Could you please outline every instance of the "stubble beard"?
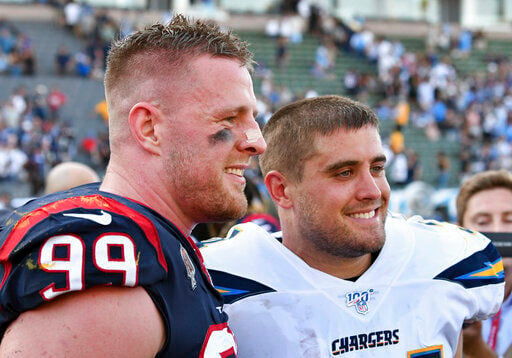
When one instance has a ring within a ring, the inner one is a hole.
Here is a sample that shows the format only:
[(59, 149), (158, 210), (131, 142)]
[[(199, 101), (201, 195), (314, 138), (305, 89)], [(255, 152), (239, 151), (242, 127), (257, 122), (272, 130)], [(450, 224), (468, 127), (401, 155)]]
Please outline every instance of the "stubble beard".
[(243, 192), (243, 186), (240, 187), (240, 192), (235, 192), (235, 188), (227, 188), (223, 181), (222, 174), (208, 177), (197, 173), (188, 164), (193, 162), (192, 156), (182, 152), (178, 153), (174, 152), (170, 157), (166, 166), (167, 175), (175, 191), (176, 199), (178, 204), (186, 214), (191, 217), (197, 222), (224, 222), (241, 218), (247, 211), (247, 200)]
[(313, 244), (317, 250), (339, 258), (356, 258), (365, 255), (379, 252), (383, 247), (385, 240), (385, 234), (384, 225), (386, 216), (386, 212), (379, 210), (380, 222), (379, 226), (371, 230), (366, 230), (363, 232), (357, 232), (345, 223), (335, 217), (331, 217), (331, 221), (327, 218), (322, 218), (322, 215), (315, 203), (307, 196), (303, 196), (298, 205), (299, 216), (298, 223), (303, 237)]

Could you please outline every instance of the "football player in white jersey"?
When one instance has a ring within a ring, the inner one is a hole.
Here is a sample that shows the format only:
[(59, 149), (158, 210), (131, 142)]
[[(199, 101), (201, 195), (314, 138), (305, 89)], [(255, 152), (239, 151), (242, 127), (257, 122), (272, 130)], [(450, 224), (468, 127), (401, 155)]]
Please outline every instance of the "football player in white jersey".
[(227, 238), (206, 244), (202, 251), (214, 283), (225, 298), (231, 326), (237, 337), (240, 357), (388, 357), (429, 358), (461, 356), (459, 340), (463, 321), (484, 319), (498, 311), (504, 291), (502, 260), (494, 246), (484, 236), (452, 225), (418, 219), (406, 220), (387, 212), (390, 190), (384, 171), (386, 160), (381, 143), (377, 116), (366, 106), (339, 96), (323, 96), (299, 101), (284, 107), (275, 113), (263, 130), (268, 147), (260, 162), (269, 193), (277, 205), (282, 227), (282, 241), (252, 224), (236, 225)]
[[(505, 170), (491, 170), (476, 174), (463, 183), (457, 197), (457, 216), (459, 224), (471, 229), (489, 233), (493, 232), (512, 233), (512, 174)], [(463, 352), (465, 358), (479, 358), (512, 357), (512, 257), (503, 257), (503, 261), (505, 273), (505, 297), (500, 311), (493, 317), (483, 322), (475, 322), (463, 330)]]

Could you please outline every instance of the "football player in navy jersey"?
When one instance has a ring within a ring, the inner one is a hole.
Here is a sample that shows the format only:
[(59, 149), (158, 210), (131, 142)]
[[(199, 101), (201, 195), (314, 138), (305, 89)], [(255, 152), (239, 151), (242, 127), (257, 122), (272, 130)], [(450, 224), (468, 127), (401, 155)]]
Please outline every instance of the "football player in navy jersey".
[(19, 208), (8, 218), (0, 236), (0, 356), (167, 357), (236, 357), (238, 348), (222, 308), (222, 298), (212, 286), (199, 252), (189, 236), (195, 224), (201, 222), (231, 220), (243, 216), (247, 205), (243, 191), (245, 181), (243, 174), (251, 156), (262, 153), (266, 146), (255, 119), (256, 101), (250, 75), (252, 56), (245, 43), (229, 32), (223, 32), (215, 25), (189, 20), (178, 14), (168, 25), (155, 24), (114, 43), (109, 52), (105, 77), (105, 91), (109, 114), (110, 160), (103, 182), (84, 186), (36, 199)]

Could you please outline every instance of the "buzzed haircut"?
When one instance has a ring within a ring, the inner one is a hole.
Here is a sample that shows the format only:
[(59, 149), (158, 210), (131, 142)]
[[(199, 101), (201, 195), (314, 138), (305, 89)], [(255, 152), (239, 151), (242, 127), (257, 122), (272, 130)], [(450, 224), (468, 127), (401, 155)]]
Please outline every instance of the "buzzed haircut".
[(263, 135), (267, 144), (267, 149), (260, 157), (260, 165), (264, 177), (270, 170), (277, 170), (296, 182), (300, 182), (302, 178), (304, 162), (316, 153), (314, 144), (316, 136), (320, 135), (324, 136), (329, 135), (340, 129), (351, 130), (357, 130), (367, 126), (372, 126), (379, 130), (379, 121), (375, 113), (366, 105), (341, 96), (330, 95), (301, 100), (283, 107), (273, 114), (263, 129)]
[(464, 215), (467, 209), (469, 200), (476, 194), (482, 191), (499, 188), (503, 188), (512, 191), (512, 174), (505, 170), (490, 170), (484, 172), (478, 173), (469, 178), (461, 185), (456, 202), (457, 216), (458, 224), (465, 225), (463, 221)]
[(132, 75), (134, 71), (139, 71), (143, 75), (159, 69), (175, 68), (187, 61), (192, 57), (207, 54), (218, 57), (234, 58), (243, 66), (252, 71), (253, 57), (246, 42), (242, 41), (230, 31), (223, 32), (218, 25), (200, 20), (192, 20), (177, 14), (167, 25), (155, 24), (135, 32), (127, 37), (113, 42), (107, 58), (107, 64), (105, 76), (105, 87), (107, 91), (115, 86), (122, 77)]

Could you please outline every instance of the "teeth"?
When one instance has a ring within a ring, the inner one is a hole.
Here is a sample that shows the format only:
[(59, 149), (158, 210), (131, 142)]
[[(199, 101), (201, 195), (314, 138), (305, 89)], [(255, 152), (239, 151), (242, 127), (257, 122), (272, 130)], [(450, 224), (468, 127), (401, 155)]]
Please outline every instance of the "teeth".
[(227, 173), (236, 175), (241, 176), (243, 176), (244, 172), (244, 170), (243, 169), (231, 168), (226, 168), (225, 171)]
[(351, 217), (361, 219), (369, 219), (374, 217), (375, 215), (375, 210), (370, 211), (372, 212), (364, 213), (357, 213), (349, 215)]

